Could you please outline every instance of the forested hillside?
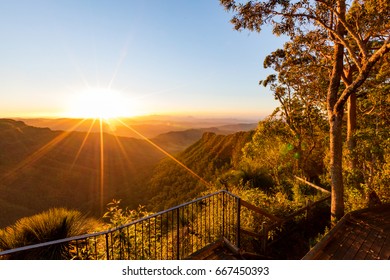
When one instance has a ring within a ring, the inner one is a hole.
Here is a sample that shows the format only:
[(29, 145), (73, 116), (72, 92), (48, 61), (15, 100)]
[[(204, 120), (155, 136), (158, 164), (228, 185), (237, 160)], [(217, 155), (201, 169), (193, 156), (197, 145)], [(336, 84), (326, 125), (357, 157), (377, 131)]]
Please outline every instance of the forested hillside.
[[(120, 199), (122, 203), (131, 209), (148, 203), (149, 198), (161, 194), (160, 188), (153, 184), (148, 188), (149, 181), (152, 176), (155, 165), (167, 156), (145, 140), (116, 136), (106, 133), (98, 133), (55, 131), (48, 128), (40, 128), (29, 126), (22, 122), (8, 119), (0, 119), (0, 209), (2, 214), (0, 218), (0, 227), (7, 225), (22, 217), (27, 216), (55, 207), (66, 207), (80, 210), (85, 213), (100, 217), (105, 210), (106, 204), (113, 199)], [(211, 170), (205, 160), (197, 162), (195, 169), (208, 178), (214, 178), (213, 173), (230, 164), (229, 154), (238, 139), (228, 144), (221, 141), (226, 137), (206, 133), (202, 139), (203, 132), (212, 130), (220, 133), (253, 126), (237, 124), (222, 130), (217, 128), (195, 129), (165, 133), (150, 140), (167, 152), (174, 155), (202, 138), (195, 146), (189, 148), (188, 162), (193, 168), (194, 155), (211, 156), (215, 166)], [(178, 183), (181, 179), (184, 187), (195, 182), (182, 168), (174, 166), (175, 173), (170, 178)], [(194, 188), (193, 192), (187, 194), (184, 198), (191, 198), (200, 192), (198, 188)], [(235, 151), (236, 159), (242, 146), (238, 145)], [(161, 165), (170, 162), (167, 158)], [(156, 178), (162, 174), (157, 173), (153, 178)], [(208, 151), (213, 145), (213, 153)]]
[(148, 208), (155, 211), (165, 209), (192, 199), (199, 195), (203, 191), (210, 190), (218, 178), (231, 169), (239, 163), (242, 155), (242, 148), (252, 139), (253, 131), (241, 132), (229, 135), (217, 135), (213, 133), (205, 133), (200, 140), (178, 155), (177, 159), (206, 181), (211, 183), (208, 186), (171, 159), (164, 159), (155, 169), (149, 184), (148, 194), (154, 195), (148, 204)]
[[(81, 210), (85, 213), (90, 213), (99, 217), (101, 213), (101, 198), (104, 205), (114, 198), (120, 198), (131, 207), (135, 207), (142, 202), (144, 182), (150, 175), (153, 167), (164, 155), (144, 140), (120, 137), (115, 137), (109, 134), (103, 134), (103, 150), (101, 150), (101, 135), (97, 133), (68, 132), (52, 131), (48, 129), (27, 126), (23, 123), (10, 120), (0, 120), (0, 199), (1, 217), (0, 225), (6, 225), (18, 218), (36, 213), (52, 207), (67, 207)], [(101, 169), (102, 165), (104, 170), (102, 178)], [(104, 159), (101, 163), (101, 151)], [(103, 187), (100, 186), (103, 179)]]

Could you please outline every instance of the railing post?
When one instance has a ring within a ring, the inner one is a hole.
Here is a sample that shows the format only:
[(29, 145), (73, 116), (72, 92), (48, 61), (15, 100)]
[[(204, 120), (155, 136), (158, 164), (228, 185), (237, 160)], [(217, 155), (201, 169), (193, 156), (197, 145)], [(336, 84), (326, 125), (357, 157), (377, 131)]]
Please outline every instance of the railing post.
[(177, 253), (176, 251), (177, 256), (176, 259), (179, 260), (180, 260), (180, 230), (179, 226), (180, 224), (179, 220), (180, 218), (180, 214), (179, 209), (181, 208), (177, 208), (176, 211), (177, 227), (177, 231), (176, 235), (177, 234), (176, 238), (177, 240), (176, 239)]
[(225, 237), (225, 192), (223, 192), (222, 195), (222, 237)]
[(106, 257), (108, 261), (110, 259), (109, 250), (109, 244), (108, 237), (108, 233), (105, 234), (106, 244)]
[(240, 235), (240, 229), (241, 211), (241, 200), (238, 196), (236, 199), (237, 207), (237, 222), (236, 241), (237, 243), (236, 245), (239, 249), (241, 245), (240, 242), (241, 242)]

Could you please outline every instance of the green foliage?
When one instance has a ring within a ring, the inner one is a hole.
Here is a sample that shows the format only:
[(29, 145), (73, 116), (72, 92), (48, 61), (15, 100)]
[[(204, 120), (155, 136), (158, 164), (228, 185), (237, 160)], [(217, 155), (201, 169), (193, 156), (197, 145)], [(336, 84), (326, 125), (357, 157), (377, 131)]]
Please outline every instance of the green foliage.
[[(308, 136), (303, 138), (297, 137), (297, 135), (291, 132), (290, 125), (282, 119), (273, 116), (260, 123), (251, 141), (243, 148), (243, 156), (240, 165), (241, 170), (249, 174), (260, 176), (264, 178), (271, 177), (273, 182), (273, 187), (288, 193), (290, 192), (293, 185), (293, 175), (297, 175), (302, 176), (316, 180), (323, 172), (324, 139), (318, 135), (312, 138)], [(252, 186), (268, 191), (273, 191), (268, 187), (264, 188), (270, 180), (266, 180), (256, 185)]]
[(103, 215), (103, 219), (108, 221), (108, 228), (114, 228), (119, 226), (124, 225), (139, 219), (154, 214), (147, 211), (145, 206), (140, 206), (135, 210), (131, 210), (127, 208), (124, 209), (120, 207), (121, 200), (114, 200), (107, 204), (107, 212)]
[[(352, 2), (343, 0), (331, 1), (249, 1), (219, 0), (225, 9), (233, 13), (232, 23), (237, 30), (247, 29), (251, 31), (260, 32), (264, 26), (271, 26), (275, 35), (287, 35), (290, 39), (283, 50), (277, 50), (265, 60), (265, 67), (272, 66), (279, 74), (270, 76), (262, 83), (266, 85), (270, 84), (276, 98), (281, 104), (282, 116), (291, 129), (299, 139), (314, 138), (316, 130), (312, 124), (312, 114), (319, 115), (316, 111), (323, 109), (325, 100), (329, 125), (330, 175), (334, 198), (332, 202), (332, 216), (339, 220), (344, 214), (343, 196), (345, 192), (343, 183), (342, 148), (343, 140), (342, 136), (343, 115), (348, 99), (363, 89), (376, 100), (380, 100), (369, 88), (371, 77), (379, 71), (389, 57), (390, 47), (388, 39), (390, 10), (389, 1), (365, 0)], [(380, 85), (388, 88), (388, 73)], [(363, 183), (371, 190), (371, 178)], [(308, 151), (319, 148), (314, 141)], [(359, 178), (365, 174), (352, 174), (351, 179)], [(359, 112), (358, 116), (365, 116), (367, 112)], [(307, 127), (304, 131), (310, 134), (302, 133), (301, 129)], [(297, 147), (303, 147), (299, 141)]]
[(309, 241), (310, 246), (310, 250), (311, 249), (325, 237), (330, 231), (329, 227), (326, 226), (323, 233), (318, 233), (318, 235), (314, 238)]
[(356, 137), (358, 145), (354, 150), (352, 154), (347, 154), (346, 159), (353, 157), (356, 161), (356, 166), (353, 170), (346, 164), (344, 169), (346, 185), (346, 208), (350, 211), (364, 208), (370, 206), (370, 195), (375, 193), (382, 202), (390, 202), (390, 191), (389, 187), (390, 179), (390, 134), (384, 130), (382, 134), (377, 131), (368, 129), (358, 130)]
[(390, 56), (384, 57), (384, 62), (369, 78), (366, 83), (359, 92), (358, 106), (358, 110), (364, 117), (357, 119), (357, 127), (352, 137), (356, 143), (355, 147), (344, 154), (344, 174), (346, 189), (345, 195), (346, 207), (348, 211), (360, 209), (375, 204), (372, 198), (376, 198), (384, 202), (390, 202), (390, 159), (389, 155), (390, 151), (390, 133), (388, 128), (390, 123), (390, 87), (388, 81), (390, 73)]
[[(77, 211), (60, 208), (55, 208), (30, 217), (26, 217), (19, 220), (13, 225), (8, 227), (0, 231), (0, 250), (6, 250), (31, 245), (81, 235), (95, 230), (99, 227), (99, 223), (94, 219), (88, 218)], [(73, 258), (72, 243), (63, 243), (61, 244), (53, 245), (12, 254), (12, 258), (19, 259), (69, 259)]]
[(245, 170), (250, 170), (252, 174), (257, 172), (262, 173), (266, 170), (266, 171), (272, 178), (276, 185), (281, 186), (286, 177), (293, 172), (294, 167), (297, 163), (294, 157), (294, 149), (293, 144), (289, 143), (290, 137), (284, 123), (278, 120), (262, 121), (252, 139), (243, 149), (243, 158), (241, 164)]

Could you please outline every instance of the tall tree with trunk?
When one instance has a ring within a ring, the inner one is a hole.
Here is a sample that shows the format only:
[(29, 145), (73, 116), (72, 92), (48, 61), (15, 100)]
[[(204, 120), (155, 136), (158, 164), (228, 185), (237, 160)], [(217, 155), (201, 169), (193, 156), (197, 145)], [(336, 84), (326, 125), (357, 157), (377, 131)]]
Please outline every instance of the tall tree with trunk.
[[(322, 162), (318, 162), (318, 158), (312, 156), (321, 150), (323, 151), (322, 138), (326, 128), (326, 112), (325, 103), (329, 72), (328, 64), (326, 60), (319, 58), (318, 52), (324, 54), (329, 50), (321, 44), (325, 39), (325, 34), (309, 33), (304, 36), (298, 36), (285, 44), (283, 49), (279, 49), (273, 52), (265, 58), (264, 65), (265, 68), (273, 68), (278, 74), (271, 74), (264, 80), (259, 83), (265, 86), (269, 86), (273, 93), (275, 98), (280, 104), (273, 113), (284, 121), (289, 129), (293, 140), (294, 149), (296, 153), (296, 169), (294, 172), (307, 177), (319, 175), (313, 173), (314, 169), (311, 167), (317, 167), (322, 166)], [(310, 49), (306, 46), (310, 44)]]
[[(345, 106), (351, 95), (355, 94), (364, 83), (374, 68), (390, 50), (390, 2), (386, 0), (320, 0), (314, 1), (310, 0), (292, 1), (285, 0), (251, 1), (245, 3), (233, 0), (220, 0), (221, 4), (228, 10), (235, 13), (231, 21), (237, 30), (245, 29), (260, 32), (264, 25), (272, 25), (274, 34), (279, 35), (283, 34), (289, 36), (293, 41), (296, 36), (309, 32), (324, 32), (328, 34), (326, 44), (331, 48), (333, 53), (331, 63), (332, 69), (330, 74), (326, 100), (329, 124), (330, 148), (330, 172), (332, 192), (331, 211), (331, 218), (333, 224), (344, 215), (342, 164), (342, 151), (343, 143), (342, 132), (343, 118)], [(357, 69), (348, 82), (342, 82), (351, 66)]]

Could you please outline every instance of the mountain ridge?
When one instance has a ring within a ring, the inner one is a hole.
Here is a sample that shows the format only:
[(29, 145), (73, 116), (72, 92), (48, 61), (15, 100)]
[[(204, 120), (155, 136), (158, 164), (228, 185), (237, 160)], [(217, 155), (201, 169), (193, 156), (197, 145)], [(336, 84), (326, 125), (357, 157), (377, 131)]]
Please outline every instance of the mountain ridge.
[[(89, 133), (74, 131), (54, 131), (48, 128), (38, 128), (27, 125), (21, 121), (17, 121), (10, 119), (0, 119), (0, 196), (1, 206), (0, 227), (5, 226), (24, 216), (35, 214), (48, 208), (62, 206), (76, 209), (101, 217), (102, 205), (98, 202), (103, 200), (103, 212), (106, 204), (113, 199), (122, 199), (124, 204), (134, 209), (140, 204), (146, 204), (145, 185), (148, 179), (152, 177), (155, 166), (166, 156), (145, 140), (128, 137), (115, 136), (107, 133)], [(178, 153), (193, 144), (205, 137), (204, 130), (198, 129), (162, 134), (150, 140), (170, 153)], [(102, 165), (100, 158), (100, 144), (102, 136), (104, 144), (103, 154), (104, 172), (99, 172)], [(99, 198), (101, 183), (101, 174), (103, 174), (103, 198)], [(213, 130), (218, 133), (218, 129)]]

